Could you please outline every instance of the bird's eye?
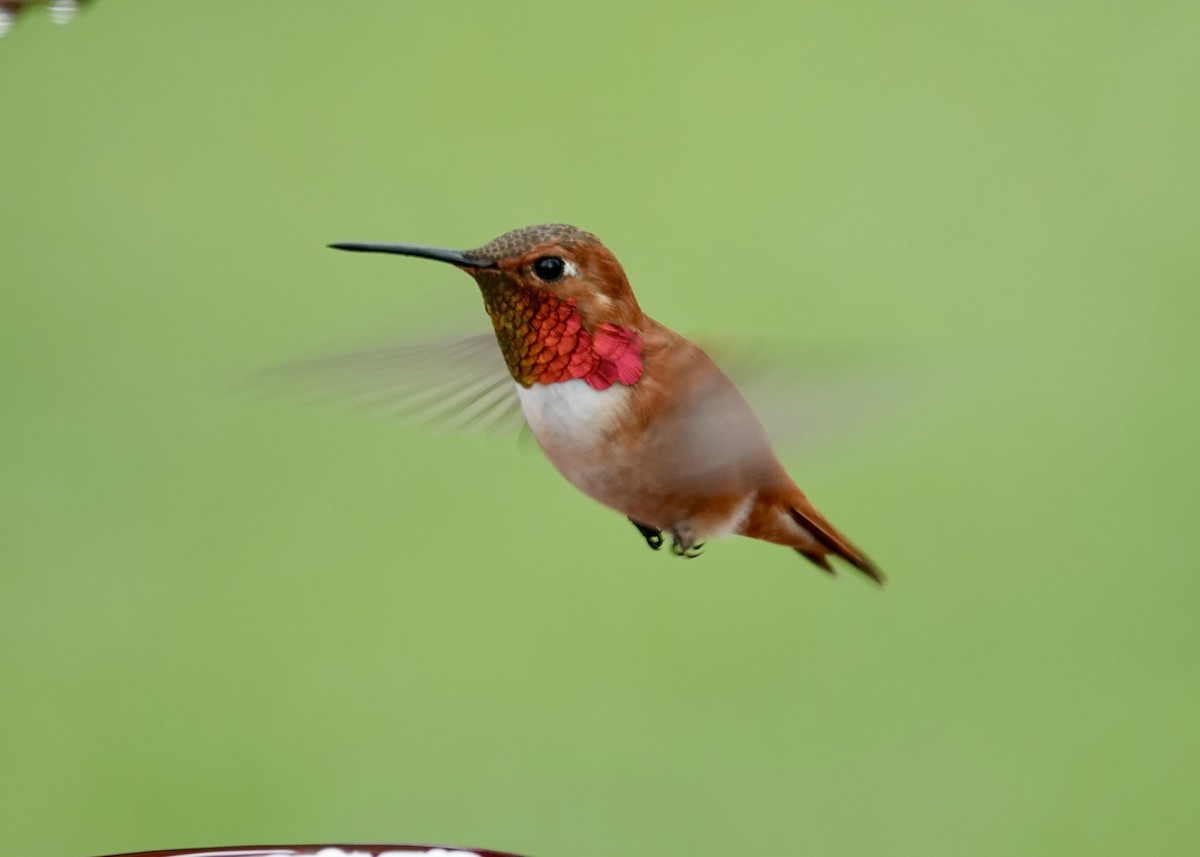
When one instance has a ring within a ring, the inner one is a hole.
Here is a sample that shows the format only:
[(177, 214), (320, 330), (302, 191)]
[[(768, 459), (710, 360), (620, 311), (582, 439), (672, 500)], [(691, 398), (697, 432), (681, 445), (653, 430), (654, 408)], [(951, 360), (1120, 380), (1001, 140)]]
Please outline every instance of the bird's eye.
[(534, 262), (532, 267), (534, 272), (538, 278), (545, 282), (550, 283), (554, 282), (562, 278), (565, 268), (564, 260), (556, 256), (545, 256), (539, 258)]

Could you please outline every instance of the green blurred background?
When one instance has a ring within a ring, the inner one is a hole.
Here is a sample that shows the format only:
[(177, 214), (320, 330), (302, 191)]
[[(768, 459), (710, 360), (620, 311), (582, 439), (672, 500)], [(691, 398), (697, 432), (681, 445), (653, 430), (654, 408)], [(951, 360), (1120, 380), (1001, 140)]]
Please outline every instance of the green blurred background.
[[(66, 28), (34, 12), (0, 42), (0, 829), (9, 852), (68, 856), (144, 848), (271, 841), (441, 841), (551, 856), (631, 854), (1193, 854), (1200, 789), (1197, 676), (1200, 194), (1200, 5), (1174, 2), (860, 3), (226, 3), (98, 1)], [(864, 431), (782, 454), (798, 481), (891, 575), (882, 592), (854, 575), (831, 581), (787, 551), (739, 539), (718, 543), (693, 563), (650, 552), (628, 524), (571, 489), (538, 454), (504, 441), (424, 433), (331, 410), (296, 409), (229, 393), (261, 366), (335, 347), (487, 322), (472, 283), (456, 271), (411, 260), (353, 257), (323, 249), (328, 240), (405, 240), (470, 248), (516, 226), (561, 219), (597, 232), (624, 262), (646, 311), (684, 332), (706, 330), (922, 367), (904, 400)]]

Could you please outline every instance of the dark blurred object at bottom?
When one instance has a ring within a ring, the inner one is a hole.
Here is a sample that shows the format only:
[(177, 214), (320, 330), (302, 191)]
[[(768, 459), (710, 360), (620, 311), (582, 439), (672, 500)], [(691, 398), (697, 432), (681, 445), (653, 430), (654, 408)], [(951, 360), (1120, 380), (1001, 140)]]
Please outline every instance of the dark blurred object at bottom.
[(522, 857), (516, 854), (484, 849), (468, 849), (443, 846), (382, 844), (340, 844), (336, 845), (305, 845), (225, 847), (150, 851), (113, 855), (108, 857)]
[(65, 24), (70, 22), (87, 0), (0, 0), (0, 36), (4, 35), (16, 22), (20, 14), (28, 8), (34, 6), (46, 6), (51, 18), (55, 23)]

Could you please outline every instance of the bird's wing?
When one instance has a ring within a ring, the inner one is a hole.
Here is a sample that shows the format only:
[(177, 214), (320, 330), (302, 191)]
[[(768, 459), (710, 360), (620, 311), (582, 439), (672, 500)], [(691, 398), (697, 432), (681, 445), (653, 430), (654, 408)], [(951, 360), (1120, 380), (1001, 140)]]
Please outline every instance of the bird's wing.
[[(376, 347), (294, 361), (265, 370), (250, 380), (249, 388), (295, 401), (341, 405), (421, 427), (502, 436), (527, 430), (512, 380), (492, 331)], [(730, 376), (760, 418), (774, 444), (782, 449), (822, 444), (892, 423), (914, 397), (912, 372), (898, 369), (902, 361), (845, 360), (834, 355), (798, 354), (792, 347), (750, 347), (711, 336), (698, 338), (703, 350)], [(736, 408), (707, 408), (709, 412), (736, 412)]]
[(780, 346), (750, 347), (702, 336), (698, 344), (734, 382), (763, 424), (773, 444), (782, 449), (827, 445), (830, 441), (877, 432), (896, 423), (928, 384), (929, 368), (914, 360), (890, 355), (887, 360), (864, 355), (865, 349), (856, 350), (854, 358), (836, 353), (798, 352), (794, 347)]
[(501, 435), (519, 432), (524, 426), (513, 382), (493, 333), (489, 332), (429, 341), (391, 345), (295, 361), (263, 371), (251, 382), (254, 388), (305, 402), (341, 404), (425, 427)]

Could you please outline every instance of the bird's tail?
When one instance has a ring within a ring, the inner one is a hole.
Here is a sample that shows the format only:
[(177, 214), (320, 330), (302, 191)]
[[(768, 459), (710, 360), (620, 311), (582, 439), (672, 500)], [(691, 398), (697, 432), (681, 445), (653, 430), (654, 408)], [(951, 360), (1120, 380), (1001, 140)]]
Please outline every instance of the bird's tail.
[(826, 556), (831, 555), (838, 556), (869, 577), (878, 584), (882, 585), (884, 578), (879, 568), (857, 547), (828, 522), (805, 497), (801, 502), (791, 505), (788, 510), (791, 517), (818, 544), (819, 549), (815, 550), (809, 545), (795, 546), (796, 550), (816, 565), (829, 573), (834, 573)]
[(793, 487), (782, 497), (761, 497), (742, 532), (747, 535), (791, 547), (815, 565), (832, 575), (835, 571), (829, 561), (830, 556), (839, 557), (880, 585), (884, 579), (882, 572), (862, 551), (836, 529), (813, 505), (798, 488)]

